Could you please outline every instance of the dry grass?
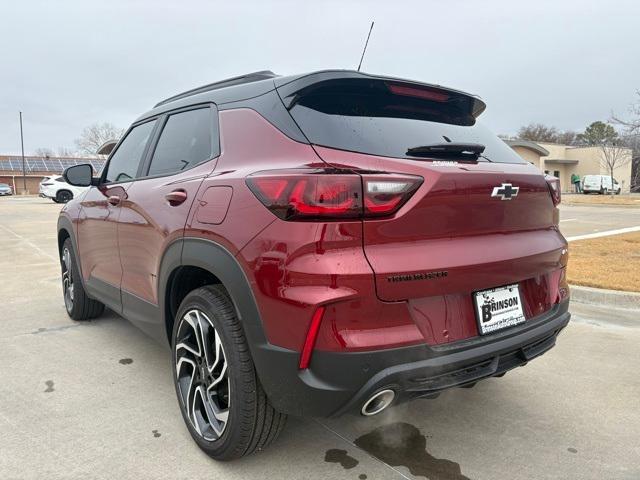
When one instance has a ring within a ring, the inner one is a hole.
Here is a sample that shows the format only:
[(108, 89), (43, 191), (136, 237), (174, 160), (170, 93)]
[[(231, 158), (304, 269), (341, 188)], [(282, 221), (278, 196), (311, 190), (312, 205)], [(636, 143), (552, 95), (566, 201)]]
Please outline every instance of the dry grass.
[(568, 279), (570, 284), (609, 289), (640, 292), (640, 232), (570, 242), (569, 253)]
[(612, 196), (608, 195), (588, 194), (590, 195), (578, 194), (566, 194), (562, 196), (562, 203), (572, 205), (586, 204), (589, 205), (623, 205), (636, 206), (640, 207), (640, 194), (624, 194)]

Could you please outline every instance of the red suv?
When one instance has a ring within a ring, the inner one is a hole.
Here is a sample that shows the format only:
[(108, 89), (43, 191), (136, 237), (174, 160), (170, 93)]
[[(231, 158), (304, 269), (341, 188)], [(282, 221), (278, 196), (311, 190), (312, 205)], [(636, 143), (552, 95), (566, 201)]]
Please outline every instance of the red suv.
[(373, 416), (393, 404), (416, 398), (432, 398), (450, 387), (470, 387), (483, 378), (500, 376), (549, 350), (568, 321), (567, 244), (558, 229), (559, 182), (525, 161), (476, 120), (486, 106), (477, 96), (439, 86), (348, 71), (324, 71), (286, 77), (263, 71), (207, 85), (166, 99), (136, 120), (113, 151), (100, 177), (93, 177), (90, 165), (71, 166), (64, 174), (70, 184), (93, 187), (63, 208), (57, 225), (66, 310), (75, 321), (97, 317), (106, 305), (170, 348), (177, 399), (186, 425), (197, 444), (214, 459), (231, 459), (262, 449), (277, 437), (288, 415), (336, 416), (350, 411)]

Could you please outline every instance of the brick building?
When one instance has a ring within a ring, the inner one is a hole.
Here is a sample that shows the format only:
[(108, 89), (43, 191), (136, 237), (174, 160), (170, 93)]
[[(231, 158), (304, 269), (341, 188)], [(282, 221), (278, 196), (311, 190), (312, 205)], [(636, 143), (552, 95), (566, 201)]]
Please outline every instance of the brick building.
[[(95, 157), (45, 157), (25, 156), (26, 187), (28, 192), (33, 194), (38, 192), (39, 188), (39, 184), (45, 176), (60, 175), (67, 167), (84, 163), (90, 163), (93, 167), (95, 172), (99, 172), (102, 168), (104, 164), (104, 159)], [(7, 155), (0, 155), (0, 183), (7, 183), (12, 187), (15, 193), (23, 192), (23, 177), (22, 160), (21, 156)]]

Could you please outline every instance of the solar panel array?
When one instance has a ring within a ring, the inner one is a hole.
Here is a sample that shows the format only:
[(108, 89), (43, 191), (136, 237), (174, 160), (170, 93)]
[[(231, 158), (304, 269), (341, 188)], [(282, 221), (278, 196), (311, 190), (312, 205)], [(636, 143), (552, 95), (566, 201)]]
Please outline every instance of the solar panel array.
[[(96, 158), (51, 157), (25, 157), (25, 169), (27, 173), (43, 172), (60, 174), (68, 167), (79, 164), (90, 163), (93, 167), (95, 172), (100, 172), (104, 164), (105, 160)], [(0, 171), (22, 172), (22, 159), (19, 155), (0, 158)]]

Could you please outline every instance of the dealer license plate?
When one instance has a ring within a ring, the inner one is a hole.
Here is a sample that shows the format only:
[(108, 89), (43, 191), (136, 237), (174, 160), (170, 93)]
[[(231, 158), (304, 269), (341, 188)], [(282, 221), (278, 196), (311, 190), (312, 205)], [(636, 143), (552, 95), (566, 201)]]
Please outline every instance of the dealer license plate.
[(511, 285), (480, 291), (473, 293), (480, 334), (484, 335), (493, 332), (523, 323), (525, 318), (518, 284)]

